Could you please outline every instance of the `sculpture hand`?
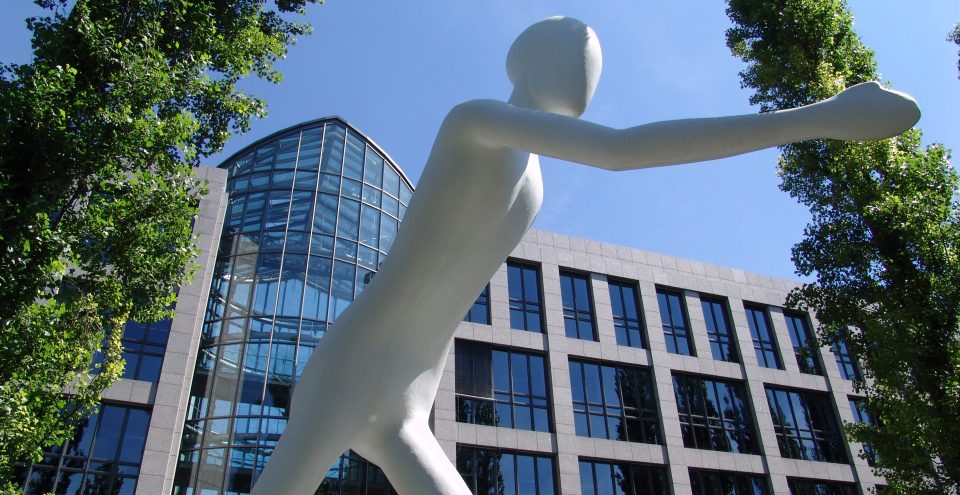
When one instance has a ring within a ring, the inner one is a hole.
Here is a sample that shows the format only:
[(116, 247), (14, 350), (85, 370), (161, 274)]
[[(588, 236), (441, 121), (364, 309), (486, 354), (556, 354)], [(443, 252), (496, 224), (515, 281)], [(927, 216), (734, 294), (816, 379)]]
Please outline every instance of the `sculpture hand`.
[(920, 111), (916, 101), (905, 93), (885, 88), (877, 82), (867, 82), (853, 86), (830, 98), (814, 105), (826, 111), (824, 123), (829, 130), (824, 137), (843, 140), (872, 140), (893, 137), (911, 128), (919, 119)]

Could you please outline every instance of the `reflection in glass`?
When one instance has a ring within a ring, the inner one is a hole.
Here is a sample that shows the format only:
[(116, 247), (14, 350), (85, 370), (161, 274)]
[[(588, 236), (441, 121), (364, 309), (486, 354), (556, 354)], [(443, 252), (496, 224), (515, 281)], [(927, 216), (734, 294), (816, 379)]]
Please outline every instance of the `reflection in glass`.
[(594, 328), (593, 305), (588, 275), (560, 272), (560, 282), (566, 337), (597, 341), (597, 336)]
[(669, 476), (665, 466), (650, 465), (630, 463), (611, 463), (584, 459), (580, 458), (579, 467), (581, 494), (586, 495), (670, 495)]
[(692, 376), (675, 374), (673, 378), (680, 424), (685, 447), (741, 453), (759, 453), (759, 448), (752, 414), (748, 406), (744, 390), (741, 384), (722, 380), (714, 380)]
[[(174, 493), (202, 493), (206, 490), (226, 490), (246, 494), (283, 430), (293, 385), (326, 328), (373, 279), (398, 230), (399, 199), (409, 203), (412, 187), (394, 166), (360, 134), (336, 119), (306, 125), (263, 139), (221, 165), (228, 170), (229, 203), (203, 330), (203, 345), (198, 358), (180, 462), (176, 471)], [(393, 493), (379, 470), (360, 468), (356, 457), (351, 457), (336, 468), (348, 476), (336, 480), (337, 491), (366, 490), (370, 493)], [(137, 366), (148, 371), (159, 365), (141, 358)], [(380, 209), (386, 196), (390, 215)]]
[(507, 265), (508, 279), (509, 305), (511, 328), (536, 332), (543, 332), (542, 320), (541, 291), (539, 269), (535, 266), (508, 261)]
[(640, 313), (639, 300), (635, 284), (613, 280), (609, 280), (608, 283), (617, 344), (631, 347), (646, 348)]
[(552, 457), (547, 456), (468, 446), (457, 444), (456, 464), (458, 471), (474, 495), (505, 495), (509, 494), (524, 495), (551, 495), (557, 493)]
[(457, 340), (456, 345), (456, 381), (457, 421), (468, 423), (547, 432), (551, 431), (549, 419), (549, 402), (545, 358), (540, 355), (512, 350), (494, 348), (482, 343)]
[(776, 369), (783, 369), (783, 368), (773, 335), (772, 328), (767, 311), (763, 308), (757, 307), (746, 306), (745, 310), (758, 362), (761, 366)]
[(650, 371), (639, 368), (616, 366), (594, 362), (571, 359), (569, 365), (576, 435), (616, 440), (660, 444), (661, 440), (659, 430), (659, 421)]
[(657, 296), (664, 336), (668, 352), (676, 354), (695, 356), (685, 305), (682, 293), (657, 290)]

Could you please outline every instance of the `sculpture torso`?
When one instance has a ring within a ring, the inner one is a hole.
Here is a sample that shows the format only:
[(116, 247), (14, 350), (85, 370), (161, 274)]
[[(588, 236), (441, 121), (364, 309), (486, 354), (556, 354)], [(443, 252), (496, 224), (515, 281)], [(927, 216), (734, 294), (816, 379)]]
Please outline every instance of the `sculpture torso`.
[(538, 156), (516, 149), (489, 146), (472, 139), (468, 116), (459, 106), (445, 119), (389, 257), (364, 293), (337, 319), (319, 345), (308, 367), (323, 367), (323, 372), (306, 371), (294, 399), (301, 402), (303, 383), (315, 376), (349, 376), (342, 394), (332, 389), (338, 383), (325, 383), (318, 392), (341, 398), (350, 396), (346, 389), (365, 390), (364, 381), (381, 391), (377, 396), (360, 395), (357, 400), (376, 401), (368, 408), (383, 413), (377, 420), (389, 423), (403, 419), (386, 417), (414, 409), (425, 415), (429, 413), (452, 337), (469, 306), (528, 230), (542, 203), (542, 184)]

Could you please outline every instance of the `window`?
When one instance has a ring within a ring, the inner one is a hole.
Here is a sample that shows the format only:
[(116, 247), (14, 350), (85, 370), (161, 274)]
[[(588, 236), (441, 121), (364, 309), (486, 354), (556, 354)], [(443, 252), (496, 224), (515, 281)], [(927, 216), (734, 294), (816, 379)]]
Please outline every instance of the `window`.
[(739, 362), (734, 339), (725, 303), (720, 300), (705, 298), (701, 298), (701, 306), (703, 311), (712, 353), (714, 359), (729, 362)]
[(682, 294), (658, 290), (657, 294), (660, 313), (667, 350), (672, 353), (692, 356), (696, 355), (693, 346), (689, 326)]
[(561, 272), (560, 280), (565, 330), (566, 337), (597, 341), (596, 332), (594, 326), (593, 307), (591, 293), (590, 282), (587, 275)]
[(41, 461), (21, 469), (19, 475), (25, 493), (89, 493), (134, 494), (151, 413), (146, 410), (105, 403), (98, 412), (80, 422), (73, 437), (63, 444), (46, 452)]
[(849, 352), (846, 343), (841, 340), (835, 343), (832, 348), (841, 377), (847, 380), (860, 381), (863, 379), (857, 364)]
[(638, 296), (635, 286), (631, 283), (610, 280), (608, 283), (617, 343), (619, 345), (641, 348), (647, 348), (642, 329), (642, 321)]
[(478, 296), (472, 307), (468, 311), (464, 317), (463, 321), (489, 325), (491, 320), (490, 316), (489, 299), (489, 292), (490, 288), (489, 282)]
[(737, 383), (685, 375), (674, 375), (673, 379), (680, 424), (685, 447), (740, 453), (758, 453), (758, 442), (752, 414), (742, 385)]
[(474, 495), (506, 495), (510, 494), (535, 495), (551, 495), (557, 493), (553, 460), (550, 456), (504, 450), (491, 449), (457, 445), (456, 462), (458, 471)]
[(764, 476), (744, 473), (691, 469), (689, 471), (693, 495), (768, 495), (770, 492)]
[(841, 435), (829, 397), (824, 394), (777, 389), (768, 387), (766, 391), (780, 451), (783, 457), (807, 460), (843, 463), (847, 462), (844, 446), (844, 440)]
[(456, 345), (456, 371), (457, 421), (468, 423), (546, 432), (550, 432), (548, 390), (546, 378), (546, 361), (543, 356), (516, 351), (493, 348), (481, 343), (457, 340)]
[[(164, 319), (157, 322), (147, 323), (139, 323), (129, 320), (125, 325), (121, 339), (123, 348), (122, 355), (125, 363), (122, 378), (146, 381), (158, 384), (171, 323), (171, 319)], [(103, 357), (102, 351), (98, 351), (94, 357), (94, 364), (102, 363)], [(95, 373), (100, 370), (91, 370)]]
[(858, 492), (854, 485), (850, 484), (824, 481), (788, 478), (788, 486), (790, 491), (790, 495), (856, 495)]
[[(389, 482), (381, 469), (352, 451), (348, 451), (340, 457), (327, 473), (314, 495), (366, 494), (387, 495), (397, 495), (396, 491)], [(248, 493), (251, 487), (248, 480), (238, 491), (240, 493)], [(236, 492), (226, 491), (231, 494)]]
[(508, 280), (509, 304), (511, 328), (536, 332), (543, 332), (541, 292), (539, 269), (534, 266), (512, 262), (508, 262)]
[(670, 480), (666, 467), (660, 466), (618, 462), (605, 462), (580, 459), (579, 464), (581, 491), (581, 495), (605, 495), (609, 494), (630, 495), (670, 495)]
[(812, 335), (806, 319), (803, 315), (786, 313), (785, 318), (793, 346), (798, 366), (801, 372), (809, 374), (822, 375), (822, 369), (818, 355), (818, 348), (816, 339)]
[(657, 403), (653, 394), (653, 387), (650, 371), (637, 368), (614, 366), (595, 362), (571, 360), (569, 363), (576, 435), (617, 440), (659, 444), (661, 441), (658, 424)]
[(770, 368), (779, 369), (783, 369), (777, 349), (776, 343), (773, 336), (772, 327), (767, 311), (763, 308), (746, 306), (745, 310), (759, 366)]
[[(849, 402), (854, 418), (854, 422), (857, 424), (874, 425), (875, 423), (872, 417), (868, 412), (866, 408), (866, 403), (865, 399), (859, 398), (849, 398)], [(864, 443), (863, 446), (862, 457), (867, 460), (869, 466), (874, 466), (877, 457), (875, 450), (871, 445)]]

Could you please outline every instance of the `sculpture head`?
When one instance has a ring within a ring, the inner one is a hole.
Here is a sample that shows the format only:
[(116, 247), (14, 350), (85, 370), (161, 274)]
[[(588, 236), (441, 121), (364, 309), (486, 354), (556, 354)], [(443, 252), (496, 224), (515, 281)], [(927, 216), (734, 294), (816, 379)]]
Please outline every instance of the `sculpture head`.
[(511, 101), (520, 105), (540, 110), (576, 117), (581, 115), (592, 97), (597, 85), (601, 71), (602, 59), (599, 41), (591, 28), (578, 20), (566, 17), (550, 17), (532, 25), (520, 34), (511, 47), (507, 57), (507, 69), (508, 75), (515, 88)]

